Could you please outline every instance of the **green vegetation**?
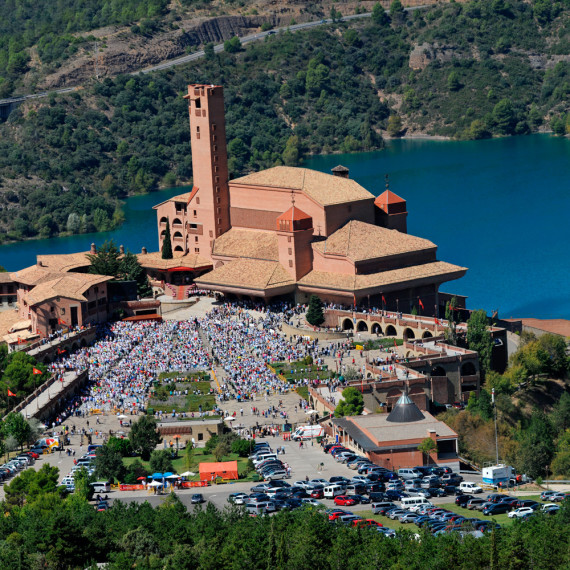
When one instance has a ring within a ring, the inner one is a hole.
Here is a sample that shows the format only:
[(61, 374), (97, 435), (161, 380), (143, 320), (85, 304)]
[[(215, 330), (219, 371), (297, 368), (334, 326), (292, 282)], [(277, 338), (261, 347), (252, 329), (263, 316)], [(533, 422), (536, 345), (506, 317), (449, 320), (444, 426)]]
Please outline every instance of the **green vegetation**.
[(359, 342), (353, 339), (352, 344), (353, 349), (357, 346), (362, 346), (365, 351), (368, 351), (380, 349), (386, 349), (395, 346), (403, 346), (403, 339), (387, 338), (379, 338), (372, 340), (368, 340), (364, 342)]
[(323, 303), (317, 295), (311, 295), (309, 302), (308, 309), (306, 315), (307, 322), (312, 325), (317, 327), (321, 325), (325, 320), (323, 312)]
[(509, 368), (501, 375), (495, 372), (488, 372), (485, 386), (478, 397), (472, 393), (465, 411), (450, 410), (439, 417), (459, 434), (460, 453), (481, 465), (495, 457), (494, 414), (491, 391), (494, 387), (498, 421), (499, 447), (501, 460), (516, 467), (518, 473), (525, 473), (534, 478), (547, 478), (551, 473), (558, 477), (570, 477), (570, 395), (564, 382), (551, 378), (565, 378), (570, 368), (570, 362), (565, 353), (566, 344), (563, 338), (547, 334), (538, 338), (524, 333), (519, 350), (512, 356)]
[(160, 434), (158, 433), (155, 419), (150, 416), (146, 415), (141, 417), (138, 421), (134, 422), (129, 433), (129, 438), (133, 451), (141, 456), (142, 460), (149, 460), (152, 452), (161, 440)]
[(296, 392), (298, 393), (300, 397), (307, 401), (308, 401), (309, 396), (308, 387), (306, 386), (300, 386), (296, 388)]
[(171, 234), (170, 230), (169, 219), (167, 218), (165, 231), (165, 235), (163, 241), (161, 251), (161, 255), (162, 259), (172, 259), (173, 257), (171, 238)]
[[(0, 128), (0, 228), (7, 231), (3, 239), (23, 239), (112, 229), (122, 222), (121, 199), (129, 195), (152, 191), (166, 184), (188, 183), (192, 176), (187, 107), (181, 95), (189, 81), (223, 84), (225, 91), (230, 176), (279, 164), (297, 165), (309, 154), (375, 150), (383, 147), (382, 132), (396, 136), (409, 130), (464, 139), (527, 133), (551, 123), (563, 134), (569, 123), (568, 104), (570, 65), (562, 61), (553, 66), (531, 65), (537, 53), (547, 57), (568, 53), (569, 6), (556, 2), (552, 10), (544, 9), (544, 0), (533, 3), (499, 2), (448, 3), (408, 14), (394, 7), (390, 25), (379, 16), (349, 23), (343, 22), (295, 33), (283, 32), (267, 37), (264, 42), (244, 46), (236, 53), (209, 51), (204, 59), (155, 74), (107, 78), (72, 94), (56, 95), (19, 107)], [(410, 69), (410, 54), (418, 46), (424, 61)]]
[(150, 286), (147, 275), (140, 264), (136, 255), (128, 251), (124, 254), (120, 254), (119, 250), (113, 240), (109, 241), (105, 241), (96, 254), (86, 254), (90, 262), (89, 272), (94, 274), (112, 276), (119, 280), (126, 281), (136, 281), (138, 295), (143, 298), (152, 296), (152, 289)]
[[(211, 382), (171, 383), (166, 384), (162, 384), (155, 386), (153, 395), (150, 400), (150, 407), (155, 411), (159, 411), (170, 413), (174, 410), (176, 413), (187, 412), (211, 411), (215, 406), (215, 395), (211, 393)], [(179, 395), (173, 394), (174, 391), (182, 393)], [(188, 390), (188, 394), (184, 394), (185, 390)]]
[(335, 409), (335, 417), (352, 416), (361, 414), (364, 408), (363, 396), (360, 391), (353, 387), (347, 387), (342, 392), (342, 397)]
[(479, 356), (479, 361), (484, 373), (488, 373), (491, 368), (491, 356), (493, 345), (491, 335), (488, 329), (489, 324), (485, 310), (478, 310), (472, 312), (467, 323), (467, 334), (466, 338), (469, 349), (477, 352)]
[(156, 18), (164, 14), (167, 7), (167, 0), (123, 0), (119, 3), (106, 0), (91, 0), (87, 3), (80, 0), (67, 0), (63, 3), (40, 0), (36, 2), (8, 0), (0, 6), (0, 97), (8, 96), (29, 68), (31, 57), (29, 48), (35, 46), (36, 55), (44, 66), (52, 68), (65, 59), (77, 53), (80, 46), (94, 41), (94, 37), (74, 36), (75, 32), (87, 31), (113, 24), (125, 25), (141, 20), (146, 27)]
[(284, 362), (272, 363), (271, 365), (275, 370), (277, 374), (283, 375), (286, 380), (292, 383), (305, 378), (312, 380), (318, 379), (323, 380), (333, 378), (337, 375), (328, 369), (327, 365), (322, 366), (312, 365), (312, 357), (309, 357), (304, 360), (291, 362)]
[[(47, 380), (47, 367), (43, 364), (37, 362), (35, 358), (23, 351), (8, 353), (6, 345), (0, 345), (0, 412), (6, 413), (27, 396), (33, 392), (41, 383)], [(33, 373), (34, 368), (41, 370), (42, 374), (38, 375)], [(8, 390), (17, 395), (15, 396), (8, 396)]]

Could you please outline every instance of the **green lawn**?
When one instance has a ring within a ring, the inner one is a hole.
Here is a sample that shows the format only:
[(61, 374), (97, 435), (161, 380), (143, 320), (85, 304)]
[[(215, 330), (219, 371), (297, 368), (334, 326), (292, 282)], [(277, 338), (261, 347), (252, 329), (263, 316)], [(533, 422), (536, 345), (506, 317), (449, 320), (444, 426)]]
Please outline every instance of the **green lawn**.
[(308, 401), (308, 397), (309, 395), (307, 386), (301, 386), (296, 389), (296, 390), (299, 395), (300, 396), (307, 401)]
[(321, 366), (319, 371), (317, 365), (308, 365), (301, 361), (291, 362), (293, 363), (280, 362), (270, 365), (275, 369), (278, 374), (282, 374), (288, 382), (293, 382), (300, 379), (308, 378), (312, 380), (317, 379), (325, 380), (336, 376), (335, 372), (328, 370), (328, 366)]
[(198, 371), (191, 373), (186, 373), (178, 371), (172, 372), (163, 372), (159, 374), (159, 380), (174, 378), (186, 378), (186, 381), (191, 382), (198, 380), (205, 381), (209, 381), (210, 377), (209, 373), (202, 371)]
[[(206, 381), (194, 381), (189, 383), (183, 382), (177, 382), (174, 384), (156, 385), (154, 393), (150, 400), (149, 407), (154, 411), (161, 411), (167, 413), (171, 413), (174, 409), (177, 413), (186, 412), (200, 412), (200, 406), (202, 411), (209, 411), (213, 409), (215, 405), (215, 395), (210, 393), (211, 387), (211, 383)], [(168, 393), (173, 390), (182, 391), (188, 390), (189, 393), (175, 396)], [(193, 391), (202, 393), (194, 395)]]

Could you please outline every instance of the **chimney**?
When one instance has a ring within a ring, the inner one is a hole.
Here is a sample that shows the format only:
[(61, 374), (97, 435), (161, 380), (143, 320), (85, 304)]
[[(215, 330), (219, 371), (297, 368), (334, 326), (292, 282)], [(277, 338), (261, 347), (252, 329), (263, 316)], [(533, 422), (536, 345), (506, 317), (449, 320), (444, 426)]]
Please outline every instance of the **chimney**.
[(331, 171), (334, 177), (335, 176), (348, 179), (349, 177), (349, 170), (348, 168), (341, 165), (338, 165), (331, 170)]
[(125, 252), (124, 246), (122, 245), (121, 244), (119, 248), (120, 254), (124, 254)]
[(141, 250), (141, 253), (144, 255), (148, 254), (147, 253), (147, 248), (143, 246)]
[(94, 242), (93, 244), (92, 242), (90, 252), (92, 254), (96, 254), (97, 252), (96, 246)]

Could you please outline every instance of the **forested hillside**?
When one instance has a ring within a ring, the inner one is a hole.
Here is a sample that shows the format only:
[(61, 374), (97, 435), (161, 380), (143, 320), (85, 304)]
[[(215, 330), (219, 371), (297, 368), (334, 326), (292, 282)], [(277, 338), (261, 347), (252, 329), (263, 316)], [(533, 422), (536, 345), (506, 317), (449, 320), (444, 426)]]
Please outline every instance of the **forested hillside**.
[[(76, 32), (88, 31), (111, 24), (126, 24), (147, 18), (155, 18), (164, 14), (169, 3), (165, 0), (4, 0), (0, 4), (0, 96), (8, 96), (31, 64), (32, 52), (43, 65), (55, 64), (76, 53), (81, 45), (88, 40), (84, 37), (71, 35)], [(34, 46), (34, 52), (29, 50)]]
[(568, 126), (568, 99), (570, 84), (568, 2), (527, 3), (498, 0), (445, 5), (407, 14), (396, 5), (389, 19), (377, 8), (372, 18), (352, 23), (341, 22), (300, 33), (281, 32), (243, 49), (234, 41), (225, 53), (215, 54), (209, 45), (205, 59), (153, 75), (121, 76), (96, 82), (75, 93), (30, 102), (16, 110), (0, 128), (0, 239), (16, 239), (109, 229), (122, 221), (120, 199), (126, 196), (189, 181), (192, 175), (186, 103), (181, 99), (188, 82), (220, 83), (225, 89), (231, 176), (279, 164), (299, 164), (307, 154), (382, 149), (384, 136), (417, 132), (461, 138), (475, 138), (526, 133), (550, 127), (562, 135)]

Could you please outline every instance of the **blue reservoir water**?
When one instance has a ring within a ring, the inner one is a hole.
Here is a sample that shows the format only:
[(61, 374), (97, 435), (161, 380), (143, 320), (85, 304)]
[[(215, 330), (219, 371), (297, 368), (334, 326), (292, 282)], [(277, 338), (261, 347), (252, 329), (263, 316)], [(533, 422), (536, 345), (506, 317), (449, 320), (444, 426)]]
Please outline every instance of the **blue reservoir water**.
[(409, 233), (429, 239), (438, 245), (438, 259), (470, 268), (464, 278), (443, 285), (442, 290), (469, 296), (468, 308), (499, 309), (499, 317), (570, 318), (570, 140), (543, 135), (464, 142), (424, 140), (394, 140), (385, 151), (364, 154), (316, 157), (306, 162), (306, 167), (326, 171), (340, 163), (350, 168), (350, 176), (376, 195), (384, 191), (384, 175), (389, 173), (391, 190), (407, 200)]
[[(441, 290), (467, 295), (469, 308), (499, 309), (500, 317), (570, 318), (570, 220), (570, 140), (544, 135), (466, 142), (423, 140), (396, 140), (381, 152), (313, 157), (303, 166), (327, 172), (339, 163), (350, 168), (350, 176), (376, 195), (384, 191), (384, 174), (390, 174), (390, 189), (407, 200), (409, 233), (430, 239), (438, 245), (438, 259), (468, 267), (467, 275), (460, 280), (444, 284)], [(126, 222), (117, 231), (19, 243), (0, 246), (0, 265), (12, 271), (34, 264), (36, 254), (68, 253), (88, 250), (91, 243), (100, 244), (110, 238), (134, 252), (140, 252), (142, 245), (152, 251), (157, 249), (156, 215), (151, 206), (186, 190), (182, 188), (173, 188), (160, 192), (128, 199), (125, 206)]]

